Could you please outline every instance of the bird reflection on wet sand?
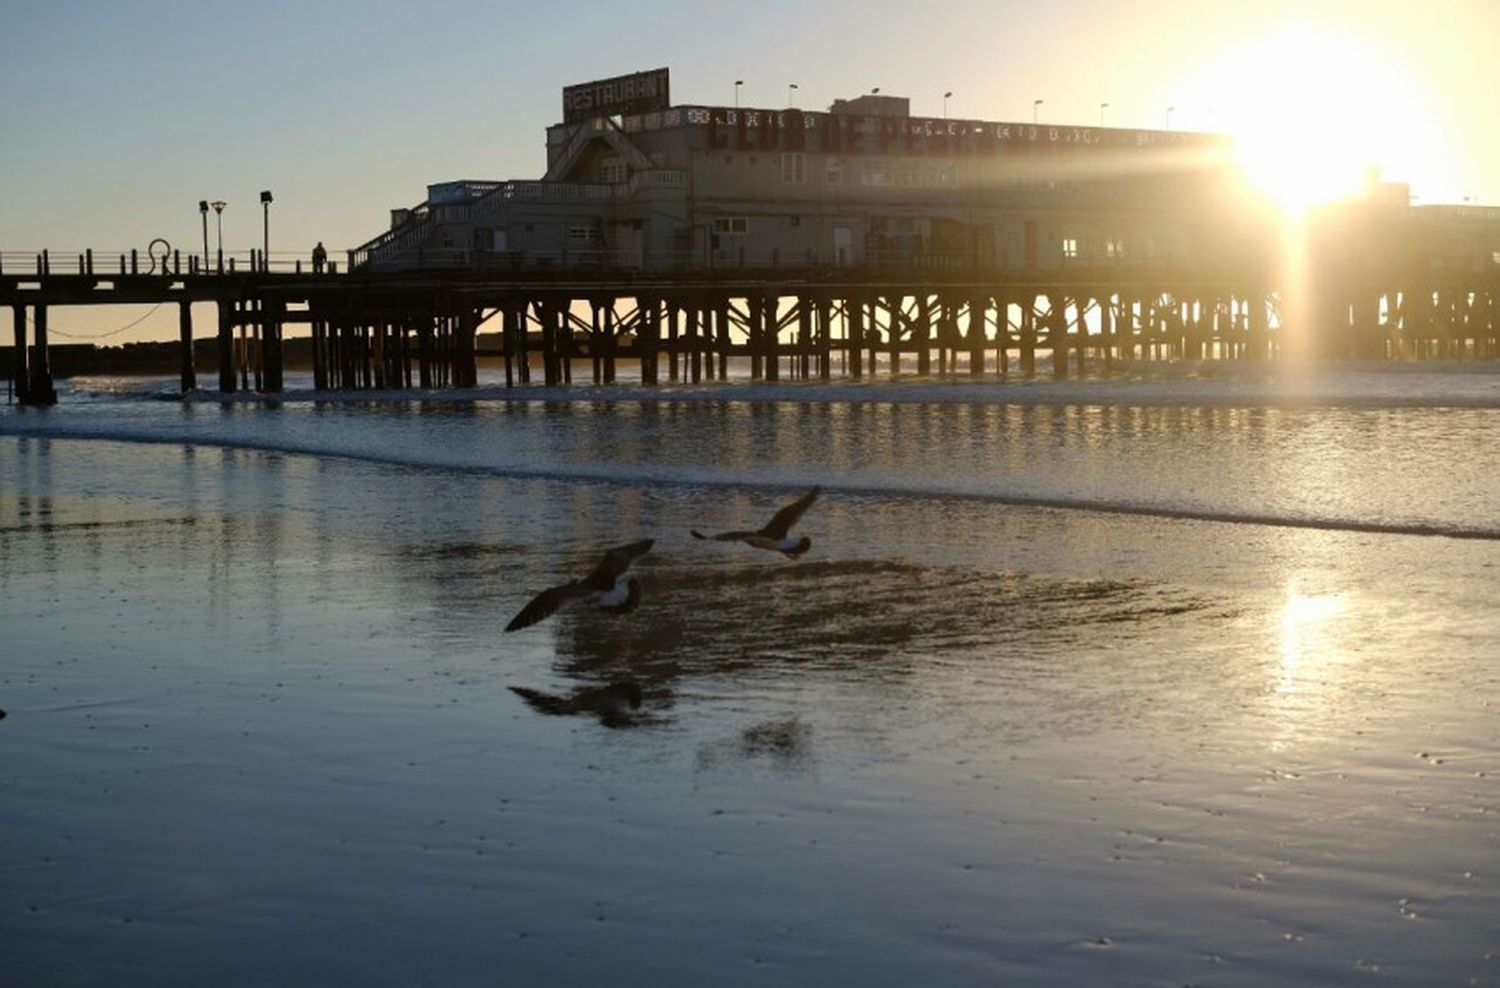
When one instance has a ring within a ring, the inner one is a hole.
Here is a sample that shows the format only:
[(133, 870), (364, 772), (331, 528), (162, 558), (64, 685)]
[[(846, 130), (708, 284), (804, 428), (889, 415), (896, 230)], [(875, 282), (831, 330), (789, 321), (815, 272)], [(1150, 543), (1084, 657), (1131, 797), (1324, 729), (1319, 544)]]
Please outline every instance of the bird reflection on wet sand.
[(707, 771), (727, 765), (759, 762), (768, 764), (777, 771), (789, 773), (806, 769), (812, 761), (813, 729), (795, 716), (757, 722), (744, 728), (734, 738), (702, 744), (697, 753), (697, 769)]
[[(747, 687), (794, 684), (809, 697), (827, 688), (871, 688), (887, 703), (922, 702), (922, 697), (958, 708), (989, 692), (971, 689), (973, 683), (1008, 684), (1028, 694), (1048, 698), (1040, 707), (995, 708), (982, 714), (1000, 734), (1112, 722), (1155, 707), (1155, 684), (1149, 676), (1125, 673), (1106, 661), (1111, 641), (1143, 634), (1159, 622), (1202, 622), (1205, 630), (1226, 616), (1220, 602), (1162, 584), (1075, 579), (925, 566), (886, 560), (827, 560), (790, 567), (758, 564), (715, 570), (666, 560), (646, 576), (648, 602), (628, 621), (601, 620), (592, 610), (567, 611), (555, 627), (553, 672), (581, 685), (632, 679), (640, 684), (652, 713), (665, 721), (668, 710), (689, 700), (700, 705), (735, 696)], [(715, 745), (715, 759), (741, 749), (769, 757), (775, 732), (758, 731), (747, 738)], [(1061, 689), (1059, 662), (1089, 664), (1088, 689)], [(1162, 672), (1171, 669), (1171, 656), (1162, 656)]]
[(543, 714), (564, 716), (585, 714), (594, 716), (604, 725), (610, 727), (625, 727), (647, 722), (647, 716), (639, 713), (643, 700), (643, 692), (638, 682), (628, 679), (614, 681), (602, 687), (580, 687), (568, 696), (546, 693), (525, 687), (511, 686), (510, 690), (526, 701), (529, 706)]

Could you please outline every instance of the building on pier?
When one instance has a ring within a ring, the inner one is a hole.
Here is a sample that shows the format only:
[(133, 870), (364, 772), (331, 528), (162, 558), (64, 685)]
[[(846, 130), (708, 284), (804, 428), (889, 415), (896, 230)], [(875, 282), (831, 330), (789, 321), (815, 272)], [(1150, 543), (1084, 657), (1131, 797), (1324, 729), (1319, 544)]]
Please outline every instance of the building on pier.
[(547, 171), (537, 180), (443, 182), (429, 186), (425, 202), (392, 212), (391, 229), (357, 250), (354, 261), (383, 269), (451, 264), (670, 271), (754, 268), (921, 266), (1013, 271), (1244, 261), (1263, 250), (1266, 234), (1246, 195), (1228, 138), (1215, 134), (914, 117), (905, 98), (873, 94), (836, 102), (825, 112), (670, 103), (666, 69), (564, 89), (564, 120), (547, 130)]

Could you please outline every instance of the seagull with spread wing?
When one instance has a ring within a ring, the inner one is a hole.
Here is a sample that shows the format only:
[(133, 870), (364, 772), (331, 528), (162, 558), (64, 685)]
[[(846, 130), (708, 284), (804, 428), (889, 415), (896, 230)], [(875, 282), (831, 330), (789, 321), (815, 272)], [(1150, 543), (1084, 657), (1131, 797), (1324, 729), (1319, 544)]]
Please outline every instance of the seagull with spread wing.
[(789, 535), (790, 529), (820, 495), (820, 487), (814, 487), (799, 499), (778, 511), (764, 527), (756, 531), (731, 531), (707, 536), (693, 529), (692, 535), (699, 539), (722, 541), (742, 541), (753, 547), (782, 553), (789, 558), (796, 558), (807, 552), (812, 542), (807, 536), (795, 539)]
[(610, 549), (592, 571), (581, 579), (550, 588), (536, 595), (505, 627), (507, 632), (523, 629), (550, 616), (565, 604), (575, 600), (594, 596), (599, 607), (616, 614), (629, 613), (637, 607), (641, 598), (639, 581), (624, 576), (633, 562), (652, 548), (655, 540), (648, 539)]

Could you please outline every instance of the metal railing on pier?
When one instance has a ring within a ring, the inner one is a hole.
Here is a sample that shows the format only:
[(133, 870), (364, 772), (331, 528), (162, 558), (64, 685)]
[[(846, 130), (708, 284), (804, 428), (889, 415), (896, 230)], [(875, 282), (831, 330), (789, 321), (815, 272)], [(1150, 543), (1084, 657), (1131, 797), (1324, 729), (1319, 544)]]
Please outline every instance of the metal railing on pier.
[[(115, 250), (56, 251), (49, 248), (38, 252), (0, 251), (0, 276), (28, 277), (76, 275), (103, 278), (115, 276), (159, 276), (171, 278), (254, 273), (319, 273), (311, 252), (264, 252), (256, 249), (220, 252), (208, 257), (176, 250), (154, 253), (138, 248)], [(348, 269), (348, 263), (334, 260), (323, 264), (322, 273), (335, 274)]]

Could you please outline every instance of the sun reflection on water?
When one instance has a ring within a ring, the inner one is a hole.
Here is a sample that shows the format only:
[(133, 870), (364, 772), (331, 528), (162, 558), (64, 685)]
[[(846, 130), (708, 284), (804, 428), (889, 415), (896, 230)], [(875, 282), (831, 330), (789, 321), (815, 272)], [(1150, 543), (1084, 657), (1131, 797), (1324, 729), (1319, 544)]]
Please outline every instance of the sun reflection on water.
[(1282, 729), (1271, 745), (1273, 750), (1282, 750), (1295, 735), (1307, 728), (1310, 716), (1324, 705), (1328, 694), (1329, 678), (1343, 661), (1344, 656), (1329, 625), (1347, 610), (1347, 602), (1342, 594), (1303, 592), (1298, 577), (1294, 576), (1287, 582), (1285, 602), (1281, 610), (1279, 677), (1275, 689), (1275, 709), (1278, 722)]

